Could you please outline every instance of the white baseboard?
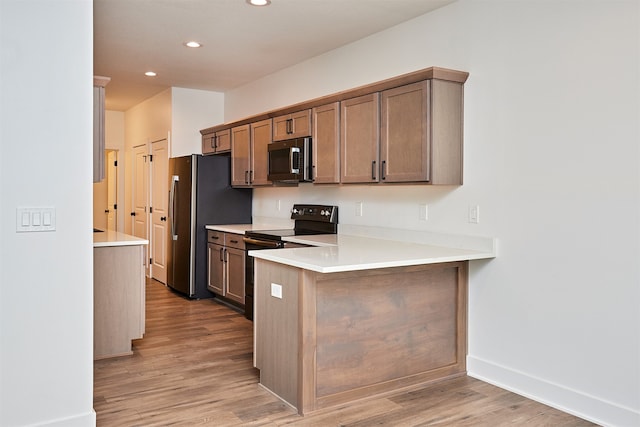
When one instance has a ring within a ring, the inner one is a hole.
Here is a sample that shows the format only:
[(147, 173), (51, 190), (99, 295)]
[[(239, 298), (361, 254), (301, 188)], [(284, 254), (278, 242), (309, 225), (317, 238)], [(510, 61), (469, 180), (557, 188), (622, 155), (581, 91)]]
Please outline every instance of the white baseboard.
[(32, 425), (31, 427), (96, 427), (96, 414), (93, 408), (90, 412), (77, 415), (65, 418), (52, 420)]
[(467, 356), (467, 374), (471, 377), (478, 379), (568, 413), (603, 426), (628, 427), (640, 427), (640, 412), (631, 408), (624, 407), (578, 391), (502, 366), (471, 356)]

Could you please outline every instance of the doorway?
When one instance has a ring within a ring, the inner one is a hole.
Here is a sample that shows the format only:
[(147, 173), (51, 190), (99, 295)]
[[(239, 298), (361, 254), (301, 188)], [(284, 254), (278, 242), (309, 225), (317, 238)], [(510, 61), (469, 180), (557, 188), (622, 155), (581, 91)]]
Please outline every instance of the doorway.
[(105, 178), (101, 181), (93, 184), (93, 227), (102, 230), (117, 230), (117, 189), (118, 181), (117, 177), (118, 173), (118, 151), (109, 149), (105, 151)]
[(167, 269), (168, 233), (168, 140), (163, 139), (154, 142), (137, 146), (133, 149), (133, 161), (132, 210), (131, 214), (133, 235), (149, 241), (148, 254), (145, 258), (146, 276), (167, 284)]
[(152, 189), (151, 194), (151, 234), (150, 244), (151, 252), (151, 277), (164, 284), (167, 284), (167, 271), (168, 231), (168, 158), (168, 143), (166, 139), (151, 143), (152, 162), (150, 162), (151, 174), (151, 185)]

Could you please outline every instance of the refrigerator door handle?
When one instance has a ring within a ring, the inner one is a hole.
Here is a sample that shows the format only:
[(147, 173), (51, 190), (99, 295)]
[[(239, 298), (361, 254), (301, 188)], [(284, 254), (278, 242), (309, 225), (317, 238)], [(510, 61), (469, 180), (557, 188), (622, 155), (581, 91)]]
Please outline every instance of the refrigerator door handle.
[(171, 183), (169, 197), (169, 215), (171, 219), (171, 230), (172, 240), (177, 240), (178, 236), (176, 233), (176, 217), (175, 213), (176, 213), (175, 207), (176, 197), (176, 193), (177, 189), (176, 185), (180, 178), (176, 175), (173, 175), (171, 179)]

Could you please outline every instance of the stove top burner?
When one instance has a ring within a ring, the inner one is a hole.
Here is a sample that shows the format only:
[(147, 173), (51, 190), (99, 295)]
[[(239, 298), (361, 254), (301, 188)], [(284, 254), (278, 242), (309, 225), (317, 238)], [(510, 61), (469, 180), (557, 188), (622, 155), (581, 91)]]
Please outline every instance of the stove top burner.
[(256, 230), (246, 231), (245, 235), (252, 238), (273, 241), (281, 241), (283, 237), (289, 237), (299, 235), (337, 234), (338, 210), (337, 206), (319, 205), (309, 205), (295, 204), (292, 209), (291, 218), (295, 220), (295, 225), (293, 229), (268, 230)]
[(247, 236), (258, 239), (271, 240), (281, 240), (282, 237), (288, 237), (296, 235), (294, 229), (284, 229), (280, 230), (256, 230), (246, 231), (245, 234)]

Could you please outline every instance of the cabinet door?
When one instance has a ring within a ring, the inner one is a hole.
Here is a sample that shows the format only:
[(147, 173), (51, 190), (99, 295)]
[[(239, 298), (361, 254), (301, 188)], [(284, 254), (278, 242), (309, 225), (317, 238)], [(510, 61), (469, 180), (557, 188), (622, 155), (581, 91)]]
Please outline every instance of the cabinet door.
[(207, 154), (211, 154), (215, 152), (215, 133), (210, 133), (212, 134), (206, 134), (202, 136), (202, 153), (203, 155)]
[(225, 296), (225, 289), (224, 282), (225, 280), (224, 247), (220, 245), (208, 244), (208, 277), (207, 288), (213, 292), (220, 296)]
[(428, 85), (426, 81), (391, 89), (382, 92), (381, 99), (380, 178), (382, 182), (413, 182), (429, 180), (429, 145), (427, 128), (428, 104)]
[(232, 186), (248, 186), (250, 183), (250, 129), (249, 125), (243, 125), (231, 129), (231, 176), (231, 182)]
[(311, 135), (311, 110), (307, 109), (294, 113), (280, 116), (273, 118), (273, 141), (283, 140), (301, 137), (306, 137)]
[(215, 133), (215, 139), (216, 137), (215, 145), (215, 149), (216, 153), (220, 153), (229, 152), (231, 149), (231, 129), (226, 129)]
[(245, 251), (239, 249), (226, 247), (227, 289), (226, 297), (243, 305), (245, 304)]
[(291, 139), (289, 130), (290, 128), (290, 115), (284, 115), (273, 118), (273, 141), (277, 141)]
[(379, 93), (372, 94), (346, 100), (341, 103), (341, 183), (370, 183), (379, 181)]
[(250, 181), (253, 186), (268, 185), (273, 183), (267, 179), (268, 171), (268, 146), (272, 141), (272, 123), (271, 119), (261, 121), (251, 124), (251, 144), (252, 150), (250, 174)]
[(301, 137), (306, 137), (311, 135), (311, 110), (307, 109), (291, 114), (292, 132), (292, 137), (296, 138)]
[(335, 102), (324, 106), (313, 108), (312, 113), (313, 121), (312, 144), (313, 150), (312, 163), (314, 183), (340, 183), (340, 115), (339, 102)]

